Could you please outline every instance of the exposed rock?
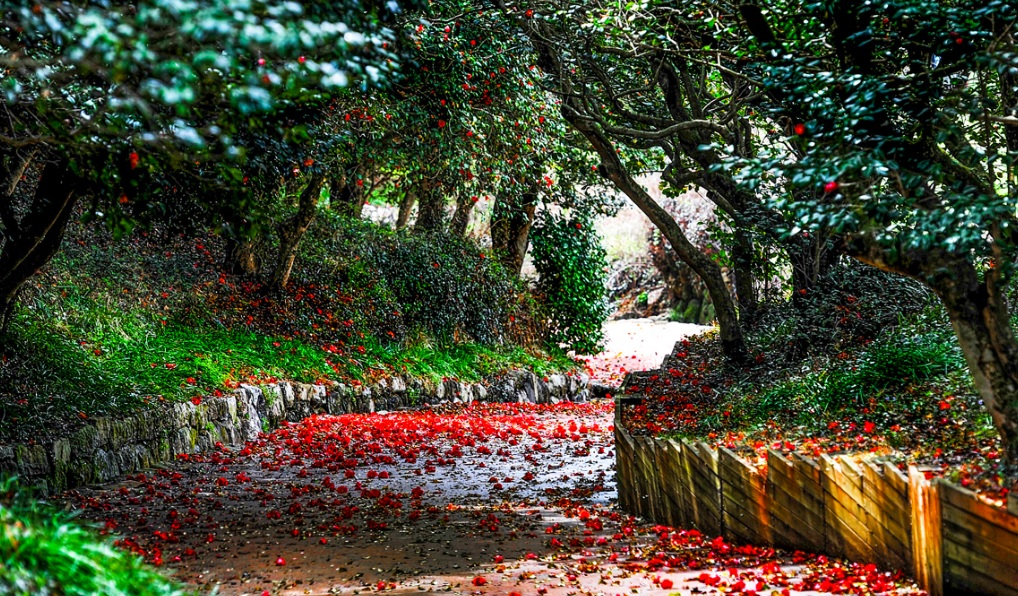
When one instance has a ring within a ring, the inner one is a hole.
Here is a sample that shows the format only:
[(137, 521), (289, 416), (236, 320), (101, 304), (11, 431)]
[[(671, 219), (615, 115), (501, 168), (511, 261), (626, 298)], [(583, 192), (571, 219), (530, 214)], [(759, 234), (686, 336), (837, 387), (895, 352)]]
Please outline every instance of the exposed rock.
[(653, 312), (658, 312), (662, 310), (662, 308), (668, 306), (665, 302), (667, 297), (665, 287), (662, 287), (652, 289), (647, 292), (647, 310)]

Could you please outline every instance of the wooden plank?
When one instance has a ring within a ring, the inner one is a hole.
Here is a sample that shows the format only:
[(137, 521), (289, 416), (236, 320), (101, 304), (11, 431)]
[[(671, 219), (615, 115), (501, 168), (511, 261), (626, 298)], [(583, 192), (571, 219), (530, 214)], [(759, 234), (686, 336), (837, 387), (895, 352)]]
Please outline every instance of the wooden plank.
[[(769, 531), (769, 516), (762, 502), (756, 503), (736, 486), (728, 482), (722, 482), (723, 512), (726, 524), (732, 520), (736, 520), (751, 531), (752, 536), (743, 536), (743, 540), (770, 544)], [(753, 490), (755, 494), (760, 494)]]
[(983, 501), (973, 492), (951, 483), (943, 482), (941, 486), (941, 498), (954, 506), (967, 511), (1014, 534), (1018, 534), (1018, 516), (1009, 513), (1005, 508), (995, 507)]
[(667, 443), (667, 448), (671, 454), (668, 460), (674, 467), (673, 472), (675, 476), (675, 480), (672, 486), (674, 490), (675, 505), (678, 510), (678, 516), (681, 521), (681, 527), (694, 526), (696, 518), (694, 510), (694, 488), (692, 484), (691, 472), (687, 464), (681, 443), (669, 439)]
[(932, 483), (925, 479), (925, 475), (914, 466), (909, 466), (909, 487), (910, 509), (912, 516), (912, 548), (913, 574), (919, 586), (933, 596), (944, 596), (943, 574), (941, 504), (939, 483)]
[(815, 486), (805, 486), (792, 480), (783, 479), (779, 475), (775, 475), (769, 479), (768, 484), (777, 487), (795, 501), (801, 502), (807, 505), (807, 509), (818, 512), (821, 519), (824, 499), (824, 493), (821, 487)]
[(795, 474), (795, 470), (791, 461), (783, 456), (780, 452), (768, 448), (767, 455), (767, 478), (771, 479), (772, 474), (777, 474), (785, 479), (789, 479), (793, 478)]
[(804, 457), (797, 453), (793, 453), (791, 457), (791, 462), (799, 477), (804, 482), (811, 481), (818, 486), (822, 485), (823, 472), (820, 463), (813, 459)]
[(1018, 568), (1018, 536), (969, 512), (954, 506), (948, 502), (942, 500), (941, 511), (943, 522), (942, 536), (945, 541), (949, 539), (958, 544), (967, 544), (972, 549), (980, 552), (1006, 566)]
[(688, 524), (686, 498), (687, 492), (682, 485), (684, 481), (681, 460), (681, 452), (673, 441), (659, 440), (657, 444), (657, 457), (661, 487), (661, 499), (666, 511), (668, 525), (675, 527), (682, 527)]
[[(633, 496), (635, 492), (632, 476), (633, 459), (632, 454), (632, 440), (621, 424), (615, 423), (615, 451), (617, 460), (616, 471), (616, 481), (619, 498), (619, 505), (622, 510), (630, 513), (634, 512)], [(615, 411), (618, 412), (618, 406)]]
[(1018, 594), (1018, 569), (1001, 565), (1000, 563), (982, 554), (969, 549), (967, 545), (958, 544), (945, 537), (943, 544), (945, 582), (952, 587), (969, 590), (977, 590), (982, 593), (995, 594)]
[(808, 501), (796, 498), (784, 491), (783, 486), (775, 483), (769, 485), (769, 502), (773, 509), (771, 517), (779, 517), (787, 524), (804, 526), (809, 531), (822, 537), (824, 533), (824, 504), (822, 500)]
[(658, 479), (659, 501), (663, 522), (673, 527), (681, 527), (683, 522), (679, 500), (681, 493), (676, 485), (679, 479), (677, 472), (673, 450), (666, 441), (654, 440), (656, 470)]
[(648, 492), (649, 488), (647, 484), (645, 465), (645, 457), (643, 451), (643, 444), (639, 437), (633, 437), (634, 441), (633, 460), (633, 478), (637, 489), (634, 493), (634, 512), (637, 516), (647, 519), (650, 512), (649, 497)]
[(836, 486), (843, 495), (852, 501), (841, 499), (844, 506), (851, 508), (853, 505), (865, 514), (865, 500), (862, 493), (862, 472), (851, 460), (842, 458), (836, 459), (824, 454), (823, 459), (824, 485), (825, 491), (832, 485)]
[(725, 524), (723, 532), (728, 540), (735, 543), (743, 543), (760, 545), (771, 544), (770, 538), (760, 533), (762, 529), (752, 520), (754, 519), (751, 515), (747, 515), (738, 508), (734, 511), (724, 510), (724, 518)]
[(861, 475), (856, 475), (857, 468), (849, 465), (847, 461), (837, 460), (826, 455), (822, 457), (826, 531), (829, 549), (833, 548), (838, 555), (874, 563), (880, 559), (879, 554), (871, 547), (867, 513), (863, 503), (861, 488)]
[(882, 464), (874, 464), (883, 468), (884, 477), (888, 480), (889, 484), (906, 499), (908, 498), (908, 476), (900, 470), (893, 464), (889, 462), (882, 462)]
[[(819, 520), (819, 528), (812, 526), (804, 521), (803, 508), (794, 512), (772, 496), (780, 493), (780, 489), (775, 489), (769, 502), (770, 524), (772, 531), (772, 538), (775, 545), (791, 549), (812, 552), (822, 552), (826, 545), (823, 522), (822, 511)], [(794, 501), (790, 506), (795, 507)]]
[(825, 503), (827, 510), (825, 517), (826, 521), (826, 532), (829, 547), (833, 545), (840, 548), (842, 554), (847, 558), (857, 559), (863, 562), (880, 562), (880, 558), (877, 552), (872, 548), (867, 527), (859, 521), (854, 510), (847, 509), (840, 501), (833, 499), (827, 499)]
[(875, 551), (885, 559), (885, 565), (903, 569), (910, 568), (911, 550), (909, 531), (903, 527), (900, 518), (907, 510), (907, 503), (903, 503), (903, 496), (887, 484), (879, 468), (871, 463), (865, 462), (860, 466), (863, 473), (863, 495), (867, 502), (866, 507), (868, 514), (867, 524), (870, 534), (870, 541)]
[(959, 565), (955, 563), (945, 562), (944, 569), (944, 578), (945, 582), (942, 593), (963, 595), (967, 596), (973, 594), (1002, 595), (1011, 595), (1018, 594), (1013, 588), (1002, 587), (994, 578)]
[(690, 479), (691, 494), (690, 505), (695, 527), (705, 534), (712, 535), (720, 535), (722, 530), (722, 523), (719, 480), (716, 474), (716, 459), (712, 458), (710, 453), (701, 453), (698, 446), (684, 439), (681, 443), (683, 454), (683, 461)]
[(722, 507), (726, 528), (732, 532), (732, 536), (742, 541), (771, 544), (767, 509), (766, 478), (731, 450), (721, 448), (718, 452), (718, 459), (723, 503)]
[(894, 507), (881, 509), (884, 516), (896, 521), (901, 528), (907, 530), (910, 525), (910, 517), (907, 506), (908, 502), (907, 492), (902, 492), (896, 489), (897, 478), (895, 474), (888, 471), (886, 467), (868, 463), (863, 467), (865, 479), (864, 490), (865, 496), (876, 499), (888, 505), (898, 505)]
[(825, 509), (823, 491), (821, 485), (813, 481), (818, 468), (808, 462), (796, 464), (795, 460), (786, 458), (779, 453), (770, 450), (768, 457), (767, 493), (772, 525), (786, 538), (782, 546), (820, 552), (826, 546)]
[(696, 466), (696, 462), (690, 462), (691, 479), (695, 497), (699, 501), (715, 504), (711, 507), (720, 515), (720, 483), (715, 475), (706, 472), (701, 468)]
[(655, 457), (654, 459), (652, 440), (647, 437), (637, 437), (640, 478), (643, 491), (641, 505), (641, 516), (652, 521), (658, 521), (658, 492)]
[(701, 517), (700, 509), (704, 506), (700, 504), (702, 500), (701, 496), (704, 489), (697, 485), (698, 480), (697, 476), (699, 473), (696, 469), (696, 464), (687, 457), (687, 450), (682, 447), (680, 462), (683, 467), (681, 471), (682, 477), (682, 482), (680, 488), (683, 504), (686, 509), (685, 514), (691, 524), (695, 526), (697, 521)]
[(824, 500), (826, 505), (830, 507), (831, 503), (836, 503), (840, 508), (844, 515), (850, 516), (852, 520), (845, 520), (849, 523), (860, 528), (866, 528), (868, 515), (864, 505), (852, 498), (849, 491), (844, 490), (839, 482), (845, 479), (836, 475), (832, 475), (829, 480), (825, 482)]

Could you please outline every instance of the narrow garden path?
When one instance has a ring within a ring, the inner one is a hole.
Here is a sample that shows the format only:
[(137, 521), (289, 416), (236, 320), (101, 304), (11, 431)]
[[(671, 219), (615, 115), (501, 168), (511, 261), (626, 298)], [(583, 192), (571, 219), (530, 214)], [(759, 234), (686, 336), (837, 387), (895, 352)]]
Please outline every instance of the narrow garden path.
[[(819, 557), (775, 552), (767, 548), (729, 545), (719, 538), (639, 522), (615, 509), (612, 403), (554, 405), (480, 404), (368, 415), (318, 416), (279, 429), (247, 447), (183, 458), (169, 468), (134, 476), (115, 486), (71, 493), (66, 498), (88, 518), (123, 536), (122, 544), (171, 569), (183, 580), (226, 594), (355, 594), (368, 592), (544, 595), (670, 593), (708, 593), (779, 594), (815, 591), (841, 593), (916, 592), (907, 581), (871, 566), (849, 565)], [(599, 366), (620, 366), (625, 354), (593, 360)]]

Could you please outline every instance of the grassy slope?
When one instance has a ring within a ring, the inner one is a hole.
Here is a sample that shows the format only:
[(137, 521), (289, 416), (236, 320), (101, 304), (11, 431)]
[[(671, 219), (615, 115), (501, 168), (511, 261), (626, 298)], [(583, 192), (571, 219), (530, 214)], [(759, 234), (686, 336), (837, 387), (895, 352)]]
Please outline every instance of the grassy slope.
[[(527, 368), (544, 375), (574, 367), (564, 353), (436, 338), (419, 329), (400, 329), (401, 339), (387, 338), (376, 320), (363, 313), (384, 308), (403, 310), (403, 305), (377, 300), (388, 295), (384, 280), (345, 284), (332, 278), (333, 285), (304, 283), (282, 297), (263, 296), (254, 283), (221, 276), (216, 265), (220, 259), (215, 238), (150, 240), (140, 236), (117, 244), (86, 228), (78, 228), (64, 249), (24, 296), (0, 365), (0, 440), (28, 437), (37, 428), (60, 430), (97, 415), (127, 411), (155, 400), (182, 400), (228, 390), (239, 383), (274, 380), (363, 382), (389, 373), (473, 381), (512, 368)], [(358, 255), (332, 251), (342, 255), (362, 269)]]

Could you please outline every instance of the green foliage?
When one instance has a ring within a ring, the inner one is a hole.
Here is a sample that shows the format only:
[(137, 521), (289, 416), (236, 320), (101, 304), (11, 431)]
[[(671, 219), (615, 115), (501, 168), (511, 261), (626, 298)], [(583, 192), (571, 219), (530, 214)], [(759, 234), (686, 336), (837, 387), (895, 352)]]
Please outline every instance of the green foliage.
[[(1018, 88), (1018, 55), (1008, 29), (1016, 22), (1014, 5), (998, 1), (893, 0), (876, 7), (868, 3), (768, 2), (762, 6), (773, 28), (794, 22), (795, 35), (780, 41), (780, 52), (757, 39), (746, 47), (755, 63), (745, 71), (762, 82), (770, 119), (768, 140), (755, 155), (733, 156), (728, 165), (747, 188), (765, 192), (771, 205), (787, 217), (786, 234), (812, 230), (841, 234), (853, 251), (879, 255), (892, 267), (908, 269), (918, 254), (970, 261), (988, 259), (995, 250), (1014, 251), (1009, 230), (1014, 227), (1016, 146), (999, 116), (1011, 113)], [(1011, 269), (1015, 259), (1008, 257), (999, 266)]]
[(717, 430), (724, 425), (756, 429), (774, 420), (819, 431), (830, 421), (854, 418), (859, 412), (882, 412), (894, 416), (915, 407), (913, 400), (925, 400), (923, 392), (912, 392), (909, 388), (927, 383), (944, 386), (950, 384), (949, 377), (965, 369), (965, 363), (949, 329), (940, 320), (940, 327), (931, 326), (928, 315), (882, 334), (880, 338), (851, 356), (842, 353), (840, 358), (825, 359), (812, 373), (796, 374), (794, 370), (787, 369), (761, 383), (759, 379), (747, 379), (734, 390), (725, 393), (719, 409), (730, 412), (729, 417), (706, 421), (705, 430)]
[(582, 214), (575, 213), (570, 216), (557, 216), (543, 211), (532, 231), (532, 256), (538, 276), (538, 292), (542, 295), (548, 318), (551, 341), (563, 344), (580, 353), (598, 353), (603, 339), (602, 326), (610, 311), (607, 298), (607, 257), (590, 218)]
[(769, 305), (754, 330), (756, 348), (774, 358), (797, 359), (810, 354), (824, 353), (832, 348), (841, 349), (875, 339), (886, 330), (897, 325), (903, 317), (914, 316), (928, 306), (934, 297), (921, 283), (899, 275), (883, 272), (855, 261), (846, 261), (837, 265), (808, 292), (794, 296), (791, 303)]
[[(597, 163), (576, 139), (559, 114), (555, 99), (546, 92), (547, 73), (536, 67), (536, 55), (512, 18), (498, 10), (478, 10), (474, 4), (458, 0), (431, 3), (428, 8), (402, 21), (400, 32), (406, 40), (408, 67), (395, 85), (370, 97), (351, 98), (352, 120), (372, 118), (370, 130), (353, 140), (364, 155), (359, 159), (381, 172), (397, 172), (398, 191), (388, 193), (393, 197), (411, 189), (421, 194), (440, 193), (443, 199), (470, 204), (470, 196), (499, 196), (510, 203), (527, 192), (538, 192), (541, 200), (567, 206), (584, 204), (599, 207), (604, 197), (579, 192), (579, 187), (598, 183), (592, 168)], [(363, 143), (368, 139), (379, 144)]]
[(12, 479), (2, 479), (0, 483), (0, 592), (14, 596), (43, 595), (91, 596), (97, 594), (116, 596), (180, 596), (193, 593), (145, 564), (139, 556), (115, 547), (111, 538), (102, 537), (95, 531), (75, 522), (71, 515), (36, 500)]
[(510, 319), (525, 313), (521, 306), (525, 301), (523, 289), (488, 254), (472, 241), (442, 234), (411, 234), (323, 213), (310, 232), (302, 255), (299, 275), (318, 284), (334, 282), (361, 294), (358, 308), (371, 332), (381, 340), (401, 341), (421, 334), (441, 344), (450, 344), (457, 340), (471, 340), (488, 345), (508, 343)]
[(302, 382), (366, 382), (384, 373), (472, 381), (513, 368), (529, 368), (543, 375), (574, 366), (559, 350), (521, 349), (520, 326), (532, 318), (530, 299), (478, 246), (466, 240), (402, 233), (328, 214), (313, 227), (298, 261), (295, 281), (284, 294), (268, 293), (256, 282), (232, 280), (217, 271), (220, 239), (135, 234), (117, 244), (95, 224), (75, 225), (69, 245), (27, 289), (0, 358), (0, 437), (29, 436), (33, 428), (48, 428), (58, 433), (88, 417), (127, 412), (164, 399), (172, 401), (203, 397), (247, 383), (284, 379)]
[[(245, 210), (253, 206), (240, 166), (248, 157), (256, 157), (251, 173), (267, 168), (262, 158), (268, 145), (307, 143), (313, 108), (352, 84), (365, 86), (381, 84), (398, 65), (391, 22), (401, 9), (395, 2), (336, 2), (308, 4), (274, 1), (255, 3), (221, 0), (200, 3), (159, 0), (73, 4), (49, 1), (3, 0), (2, 11), (0, 61), (4, 73), (0, 83), (7, 115), (0, 155), (5, 158), (20, 146), (38, 149), (41, 157), (68, 159), (89, 183), (95, 199), (90, 214), (105, 220), (121, 234), (129, 231), (135, 220), (162, 216), (165, 206), (197, 186), (197, 198), (226, 209)], [(269, 175), (279, 179), (280, 165)]]

